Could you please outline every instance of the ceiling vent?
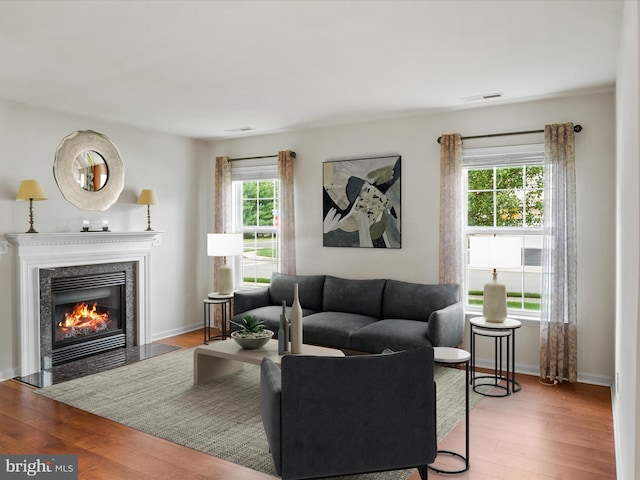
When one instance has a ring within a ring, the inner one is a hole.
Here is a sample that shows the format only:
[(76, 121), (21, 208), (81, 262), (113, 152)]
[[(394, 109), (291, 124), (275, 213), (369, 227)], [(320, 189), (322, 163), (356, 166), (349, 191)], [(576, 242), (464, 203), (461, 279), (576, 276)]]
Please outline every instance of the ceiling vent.
[(503, 97), (503, 94), (500, 92), (496, 93), (490, 93), (472, 96), (467, 97), (463, 97), (460, 99), (464, 102), (472, 102), (486, 100), (491, 100), (501, 98)]
[(256, 130), (252, 127), (244, 126), (246, 127), (239, 127), (230, 129), (226, 129), (223, 131), (230, 133), (238, 133)]

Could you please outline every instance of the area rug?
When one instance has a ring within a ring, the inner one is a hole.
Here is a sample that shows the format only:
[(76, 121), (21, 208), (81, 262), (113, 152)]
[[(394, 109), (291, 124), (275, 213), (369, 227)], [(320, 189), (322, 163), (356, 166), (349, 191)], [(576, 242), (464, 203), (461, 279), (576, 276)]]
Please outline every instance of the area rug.
[[(267, 474), (276, 475), (261, 421), (259, 406), (259, 366), (247, 364), (242, 371), (212, 381), (204, 385), (193, 385), (193, 348), (159, 356), (131, 365), (73, 380), (37, 390), (37, 393), (152, 435)], [(438, 436), (439, 442), (464, 416), (464, 371), (436, 366)], [(404, 480), (411, 474), (410, 470), (343, 477), (352, 480)], [(471, 390), (470, 408), (474, 407), (482, 397)]]

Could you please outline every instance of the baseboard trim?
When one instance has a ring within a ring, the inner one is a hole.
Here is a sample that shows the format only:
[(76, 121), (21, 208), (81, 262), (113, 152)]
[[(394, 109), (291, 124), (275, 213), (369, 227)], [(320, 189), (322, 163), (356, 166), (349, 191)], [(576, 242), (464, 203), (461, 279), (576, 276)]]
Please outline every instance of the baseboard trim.
[[(613, 381), (613, 378), (601, 375), (586, 373), (578, 373), (578, 382), (583, 383), (609, 387), (611, 388)], [(515, 370), (517, 373), (535, 376), (539, 376), (539, 367), (536, 365), (528, 365), (516, 363)], [(483, 368), (490, 369), (494, 369), (494, 359), (484, 359), (478, 358), (476, 361), (476, 366)]]
[(11, 369), (0, 371), (0, 381), (4, 381), (12, 379), (18, 376), (18, 371), (16, 367), (15, 369)]
[(170, 337), (190, 332), (198, 329), (202, 329), (203, 326), (201, 322), (197, 323), (161, 332), (153, 333), (152, 336), (152, 341), (156, 341), (164, 339)]

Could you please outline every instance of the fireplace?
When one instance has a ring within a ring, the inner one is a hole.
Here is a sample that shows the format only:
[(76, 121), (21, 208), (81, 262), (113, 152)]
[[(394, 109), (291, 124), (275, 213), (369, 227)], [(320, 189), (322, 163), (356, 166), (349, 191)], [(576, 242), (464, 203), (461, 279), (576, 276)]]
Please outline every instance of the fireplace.
[[(126, 303), (123, 320), (126, 345), (142, 346), (152, 344), (151, 315), (152, 303), (150, 298), (151, 254), (154, 245), (159, 244), (159, 232), (145, 232), (77, 232), (26, 234), (7, 234), (8, 240), (16, 252), (16, 285), (18, 296), (18, 309), (16, 313), (16, 343), (18, 347), (18, 361), (16, 375), (22, 377), (38, 374), (51, 367), (53, 348), (53, 318), (54, 306), (49, 284), (52, 278), (62, 277), (69, 278), (81, 276), (111, 273), (124, 270), (112, 267), (95, 270), (92, 266), (128, 264), (124, 269), (127, 279), (125, 289)], [(66, 267), (76, 268), (78, 270), (61, 270)], [(85, 357), (88, 364), (92, 357)], [(50, 298), (41, 298), (41, 293)]]
[(136, 345), (136, 327), (135, 262), (125, 262), (40, 269), (40, 306), (41, 336), (40, 343), (42, 368), (46, 368), (118, 348), (128, 347)]

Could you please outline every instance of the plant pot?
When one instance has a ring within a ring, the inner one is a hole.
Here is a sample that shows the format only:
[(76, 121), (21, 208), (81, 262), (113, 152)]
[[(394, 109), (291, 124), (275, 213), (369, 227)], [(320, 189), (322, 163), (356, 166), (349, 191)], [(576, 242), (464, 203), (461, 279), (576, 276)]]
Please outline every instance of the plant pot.
[(266, 344), (272, 337), (274, 333), (270, 330), (264, 330), (258, 337), (254, 333), (250, 336), (246, 336), (237, 332), (233, 332), (231, 336), (242, 348), (247, 349), (256, 349), (260, 348)]

